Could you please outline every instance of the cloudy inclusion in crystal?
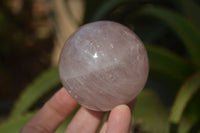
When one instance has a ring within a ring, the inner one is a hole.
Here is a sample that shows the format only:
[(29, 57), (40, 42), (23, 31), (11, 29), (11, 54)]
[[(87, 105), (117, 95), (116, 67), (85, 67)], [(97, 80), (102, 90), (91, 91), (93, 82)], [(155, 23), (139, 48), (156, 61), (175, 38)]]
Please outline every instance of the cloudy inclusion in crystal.
[(62, 84), (68, 91), (73, 98), (79, 103), (83, 106), (90, 109), (100, 111), (107, 111), (120, 104), (126, 104), (132, 101), (139, 93), (143, 88), (146, 82), (148, 74), (149, 69), (148, 60), (147, 54), (143, 44), (136, 34), (126, 27), (118, 23), (109, 21), (99, 21), (97, 22), (91, 23), (81, 27), (78, 31), (73, 34), (66, 42), (61, 53), (59, 64), (59, 72)]

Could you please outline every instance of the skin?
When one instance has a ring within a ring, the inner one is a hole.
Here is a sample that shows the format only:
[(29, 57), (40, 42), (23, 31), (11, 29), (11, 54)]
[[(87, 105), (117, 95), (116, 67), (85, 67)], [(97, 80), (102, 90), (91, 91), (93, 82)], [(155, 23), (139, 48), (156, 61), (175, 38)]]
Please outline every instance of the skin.
[[(61, 88), (58, 92), (54, 94), (51, 99), (47, 101), (44, 105), (36, 114), (36, 115), (27, 122), (21, 131), (21, 133), (51, 133), (55, 132), (55, 131), (63, 121), (67, 119), (70, 115), (75, 110), (78, 105), (78, 104), (68, 93), (65, 88)], [(89, 110), (83, 107), (80, 107), (80, 108), (68, 126), (65, 132), (66, 133), (96, 133), (103, 117), (104, 116), (104, 112), (100, 112)], [(131, 108), (133, 108), (135, 101), (134, 99), (129, 105), (130, 106), (124, 105), (119, 105), (112, 109), (107, 120), (102, 127), (100, 131), (100, 133), (129, 133), (131, 122)]]

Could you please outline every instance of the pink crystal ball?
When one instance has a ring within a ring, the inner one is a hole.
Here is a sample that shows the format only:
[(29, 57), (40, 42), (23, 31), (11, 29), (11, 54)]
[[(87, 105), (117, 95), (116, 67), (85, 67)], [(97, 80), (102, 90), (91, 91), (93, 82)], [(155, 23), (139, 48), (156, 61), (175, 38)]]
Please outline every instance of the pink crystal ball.
[(63, 48), (60, 56), (59, 65), (59, 74), (63, 85), (67, 90), (70, 95), (80, 104), (85, 107), (92, 110), (101, 111), (108, 111), (118, 105), (123, 104), (127, 104), (136, 98), (136, 97), (143, 88), (146, 82), (148, 75), (149, 68), (147, 52), (143, 44), (136, 34), (126, 27), (118, 23), (110, 21), (100, 21), (92, 23), (83, 26), (70, 37), (66, 42)]

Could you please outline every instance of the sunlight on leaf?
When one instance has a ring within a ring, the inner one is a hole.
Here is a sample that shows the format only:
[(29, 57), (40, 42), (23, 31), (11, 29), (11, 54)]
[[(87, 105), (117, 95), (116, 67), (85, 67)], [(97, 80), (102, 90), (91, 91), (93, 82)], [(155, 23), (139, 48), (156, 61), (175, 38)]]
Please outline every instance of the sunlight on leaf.
[(200, 87), (200, 72), (198, 72), (187, 80), (180, 89), (180, 91), (179, 91), (175, 101), (172, 108), (170, 116), (170, 122), (175, 124), (179, 123), (179, 122), (181, 118), (185, 108), (186, 108), (187, 104), (192, 97), (197, 91)]

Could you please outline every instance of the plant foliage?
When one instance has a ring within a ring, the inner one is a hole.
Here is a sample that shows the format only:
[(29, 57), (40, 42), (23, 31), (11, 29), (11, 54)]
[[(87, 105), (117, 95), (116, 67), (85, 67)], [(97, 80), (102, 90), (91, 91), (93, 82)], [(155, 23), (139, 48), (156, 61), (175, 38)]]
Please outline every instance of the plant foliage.
[(14, 108), (13, 109), (11, 113), (10, 119), (12, 119), (16, 117), (20, 116), (27, 112), (30, 107), (39, 100), (42, 96), (59, 83), (60, 83), (59, 74), (58, 76), (58, 71), (57, 67), (55, 68), (49, 69), (36, 79), (35, 80), (33, 83), (26, 88), (17, 101)]
[[(199, 15), (200, 7), (194, 0), (188, 1), (190, 0), (169, 1), (167, 2), (163, 0), (145, 0), (141, 1), (135, 0), (104, 0), (100, 1), (96, 0), (85, 0), (85, 13), (83, 23), (106, 19), (116, 21), (126, 25), (131, 29), (137, 29), (137, 27), (145, 27), (145, 29), (150, 29), (150, 32), (140, 31), (140, 37), (144, 38), (149, 58), (150, 68), (150, 75), (156, 75), (160, 78), (154, 77), (150, 77), (149, 81), (153, 79), (156, 85), (152, 86), (148, 81), (147, 87), (152, 89), (144, 89), (138, 97), (138, 99), (133, 116), (134, 122), (133, 127), (133, 131), (137, 133), (141, 132), (154, 133), (183, 133), (200, 132), (199, 122), (200, 116), (198, 112), (200, 109), (199, 103), (200, 97), (195, 94), (199, 94), (200, 82), (200, 46)], [(26, 115), (30, 110), (29, 110), (35, 103), (40, 102), (39, 100), (54, 87), (60, 83), (58, 72), (57, 68), (51, 68), (34, 80), (23, 92), (20, 96), (15, 105), (8, 121), (1, 124), (0, 127), (0, 132), (6, 132), (11, 133), (18, 132), (26, 121), (32, 116), (32, 114)], [(58, 130), (57, 132), (63, 132), (65, 128), (73, 117), (74, 113)], [(169, 102), (168, 98), (162, 97), (161, 92), (167, 95), (173, 100)], [(176, 87), (173, 91), (166, 87), (170, 84), (171, 88)], [(152, 38), (145, 39), (148, 35)], [(0, 19), (3, 19), (2, 15), (0, 13)], [(160, 82), (160, 80), (166, 81), (168, 82)], [(195, 121), (191, 118), (196, 117)]]

